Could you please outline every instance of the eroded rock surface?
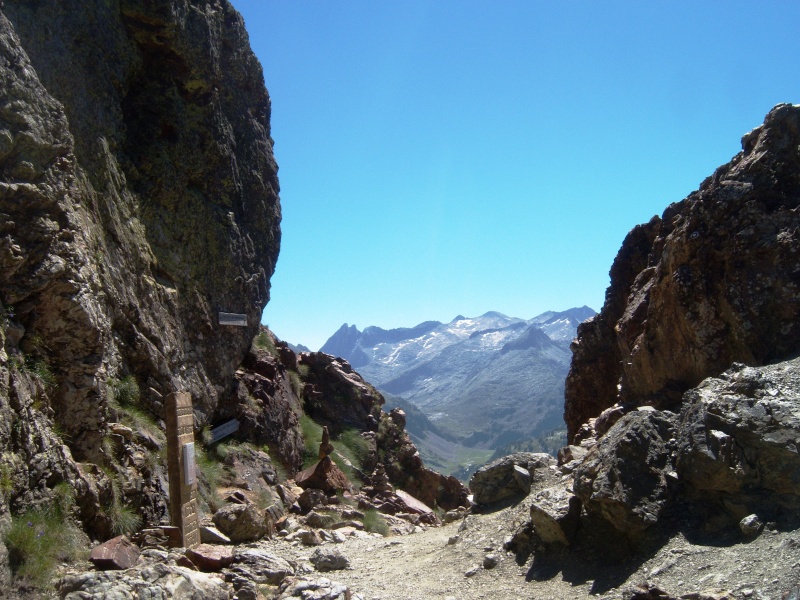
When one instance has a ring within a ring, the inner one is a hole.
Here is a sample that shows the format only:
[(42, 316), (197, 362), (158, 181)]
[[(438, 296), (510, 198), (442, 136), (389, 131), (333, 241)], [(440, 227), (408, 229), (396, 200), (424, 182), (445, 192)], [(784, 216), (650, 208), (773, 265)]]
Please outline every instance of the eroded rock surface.
[(798, 264), (800, 216), (800, 106), (776, 105), (761, 125), (742, 138), (742, 151), (701, 184), (700, 189), (628, 234), (611, 269), (611, 281), (601, 313), (579, 327), (570, 373), (567, 379), (565, 413), (570, 441), (574, 440), (580, 426), (618, 401), (635, 405), (650, 404), (660, 408), (676, 408), (684, 392), (709, 376), (719, 374), (736, 361), (755, 366), (788, 356), (800, 348), (800, 268)]
[[(70, 5), (54, 0), (10, 0), (0, 7), (0, 337), (0, 453), (10, 487), (1, 500), (16, 512), (49, 502), (53, 487), (64, 482), (74, 491), (82, 522), (95, 538), (107, 539), (114, 528), (106, 508), (115, 503), (130, 507), (153, 525), (166, 516), (164, 472), (154, 460), (164, 440), (145, 428), (119, 425), (120, 407), (109, 402), (115, 383), (128, 377), (136, 390), (137, 408), (159, 429), (164, 397), (174, 390), (192, 393), (198, 429), (208, 423), (249, 347), (269, 295), (269, 281), (278, 255), (280, 213), (277, 178), (269, 127), (270, 105), (260, 66), (250, 50), (243, 22), (227, 0), (88, 1)], [(246, 314), (248, 327), (219, 326), (220, 311)]]

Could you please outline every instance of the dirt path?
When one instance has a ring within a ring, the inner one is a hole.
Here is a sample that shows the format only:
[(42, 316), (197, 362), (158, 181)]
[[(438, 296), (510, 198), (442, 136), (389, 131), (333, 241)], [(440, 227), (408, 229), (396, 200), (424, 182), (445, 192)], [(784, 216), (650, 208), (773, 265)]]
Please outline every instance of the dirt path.
[[(597, 567), (584, 560), (580, 553), (572, 552), (549, 564), (540, 562), (534, 567), (530, 558), (521, 565), (516, 564), (515, 555), (503, 551), (503, 542), (527, 517), (528, 503), (523, 502), (515, 506), (487, 515), (471, 515), (465, 520), (406, 536), (352, 539), (335, 546), (350, 559), (351, 569), (326, 573), (326, 577), (345, 584), (368, 600), (513, 600), (535, 598), (558, 600), (622, 598), (623, 591), (639, 583), (648, 582), (675, 596), (713, 589), (729, 590), (738, 599), (771, 600), (785, 598), (800, 599), (800, 531), (782, 533), (766, 531), (753, 541), (714, 546), (692, 544), (679, 534), (647, 558), (614, 567)], [(274, 540), (269, 543), (275, 553), (305, 564), (313, 549)], [(498, 565), (491, 569), (482, 568), (484, 558), (490, 554), (497, 556)], [(465, 575), (472, 568), (476, 571), (472, 576)]]

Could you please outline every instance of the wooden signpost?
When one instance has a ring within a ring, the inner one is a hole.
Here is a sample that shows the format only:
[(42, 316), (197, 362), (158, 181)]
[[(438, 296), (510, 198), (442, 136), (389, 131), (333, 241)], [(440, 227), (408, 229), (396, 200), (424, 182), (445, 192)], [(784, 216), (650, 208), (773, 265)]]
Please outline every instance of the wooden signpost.
[(170, 517), (173, 525), (180, 529), (182, 546), (190, 548), (200, 544), (197, 504), (198, 495), (195, 468), (194, 427), (191, 394), (184, 392), (177, 392), (166, 396), (166, 428), (168, 461)]

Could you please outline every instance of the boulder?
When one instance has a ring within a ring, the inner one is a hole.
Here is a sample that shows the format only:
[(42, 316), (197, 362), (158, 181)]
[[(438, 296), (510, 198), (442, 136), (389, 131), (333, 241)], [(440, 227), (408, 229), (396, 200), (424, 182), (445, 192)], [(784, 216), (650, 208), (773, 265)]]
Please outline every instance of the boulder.
[[(253, 581), (258, 584), (265, 584), (278, 585), (285, 577), (295, 575), (295, 570), (291, 564), (284, 559), (257, 548), (239, 548), (234, 552), (233, 564), (230, 568), (232, 579), (243, 581)], [(233, 585), (237, 587), (236, 580)]]
[(533, 502), (530, 508), (531, 523), (533, 530), (545, 544), (558, 544), (566, 546), (570, 545), (574, 539), (579, 524), (581, 508), (581, 502), (569, 489), (562, 484), (539, 491), (533, 497)]
[(329, 514), (318, 513), (314, 511), (310, 511), (305, 517), (305, 521), (308, 526), (318, 528), (331, 528), (337, 520), (336, 517)]
[(262, 538), (271, 533), (271, 527), (265, 516), (264, 512), (254, 504), (226, 504), (213, 515), (212, 519), (217, 528), (234, 543), (254, 541)]
[(526, 496), (530, 491), (531, 479), (536, 469), (547, 468), (556, 461), (550, 456), (546, 454), (522, 452), (510, 455), (499, 459), (481, 468), (472, 477), (469, 484), (475, 504), (491, 504), (506, 499)]
[(672, 469), (670, 458), (671, 448), (670, 443), (677, 418), (672, 413), (656, 411), (634, 411), (623, 416), (589, 452), (583, 462), (574, 472), (574, 493), (582, 502), (588, 513), (607, 521), (624, 534), (639, 532), (654, 524), (665, 507), (668, 498), (667, 475)]
[(289, 578), (280, 586), (280, 594), (276, 600), (287, 600), (291, 598), (306, 598), (318, 600), (364, 600), (363, 596), (359, 594), (352, 594), (347, 586), (330, 580), (325, 578), (315, 579), (311, 579), (303, 577), (297, 578)]
[(423, 515), (433, 515), (435, 514), (433, 510), (425, 504), (403, 490), (396, 490), (394, 494), (402, 504), (402, 512)]
[(327, 506), (329, 503), (329, 499), (326, 493), (321, 490), (313, 488), (310, 488), (305, 490), (298, 496), (296, 501), (302, 512), (306, 513), (322, 506)]
[(780, 518), (781, 513), (795, 513), (800, 507), (800, 457), (797, 450), (797, 441), (800, 437), (800, 359), (795, 359), (758, 368), (736, 365), (718, 377), (705, 380), (700, 386), (686, 393), (678, 428), (677, 471), (681, 479), (701, 496), (712, 497), (745, 507), (735, 516), (740, 518), (757, 509), (760, 515), (773, 513), (774, 518)]
[(214, 527), (206, 526), (202, 526), (199, 528), (200, 532), (201, 543), (206, 544), (230, 544), (231, 542), (230, 538), (223, 534), (217, 529)]
[(317, 548), (309, 559), (317, 571), (324, 571), (347, 569), (350, 565), (349, 559), (338, 550), (325, 548)]
[(98, 570), (122, 570), (129, 569), (139, 561), (140, 549), (135, 545), (125, 536), (118, 536), (107, 541), (93, 548), (90, 555), (90, 560)]
[(202, 543), (192, 548), (186, 548), (185, 556), (201, 571), (208, 572), (217, 572), (226, 567), (232, 565), (234, 553), (233, 548)]
[(318, 546), (322, 544), (322, 540), (318, 532), (314, 530), (302, 530), (296, 535), (303, 545), (308, 546)]

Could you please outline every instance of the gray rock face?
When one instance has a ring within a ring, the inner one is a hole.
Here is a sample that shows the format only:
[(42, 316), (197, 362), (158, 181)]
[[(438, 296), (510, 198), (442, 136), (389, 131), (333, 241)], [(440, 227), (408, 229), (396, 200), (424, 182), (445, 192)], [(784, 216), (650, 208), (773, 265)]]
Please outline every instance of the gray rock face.
[(797, 453), (800, 436), (800, 358), (768, 366), (755, 368), (737, 365), (717, 378), (709, 378), (695, 389), (687, 392), (679, 426), (677, 470), (682, 480), (700, 492), (716, 492), (754, 510), (775, 509), (780, 505), (800, 508), (800, 458)]
[(194, 600), (198, 598), (213, 600), (228, 600), (230, 596), (228, 587), (219, 575), (202, 573), (182, 567), (160, 563), (156, 563), (123, 571), (86, 572), (64, 577), (58, 584), (59, 596), (65, 600), (83, 600), (87, 598), (151, 598), (155, 599), (170, 598), (177, 600)]
[(653, 411), (635, 411), (622, 417), (589, 452), (583, 462), (574, 472), (574, 493), (582, 502), (587, 511), (607, 520), (624, 533), (638, 532), (654, 524), (664, 508), (668, 499), (666, 473), (671, 470), (669, 441), (673, 436), (676, 418), (672, 413)]
[[(491, 504), (509, 498), (526, 496), (529, 492), (531, 485), (531, 479), (537, 469), (547, 469), (551, 464), (555, 464), (555, 460), (547, 454), (533, 453), (517, 453), (499, 459), (481, 468), (472, 477), (469, 484), (475, 504)], [(528, 473), (528, 478), (524, 477), (524, 473)]]

